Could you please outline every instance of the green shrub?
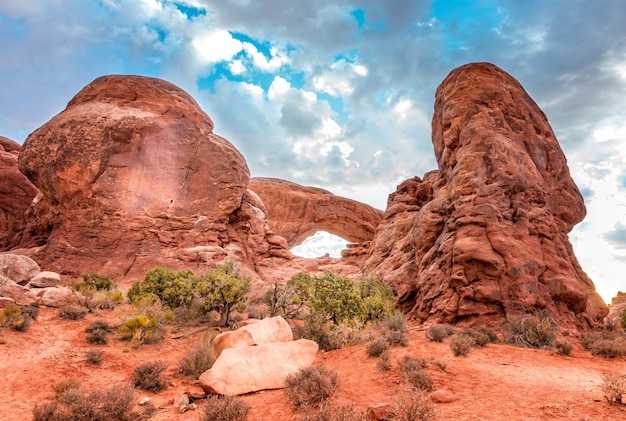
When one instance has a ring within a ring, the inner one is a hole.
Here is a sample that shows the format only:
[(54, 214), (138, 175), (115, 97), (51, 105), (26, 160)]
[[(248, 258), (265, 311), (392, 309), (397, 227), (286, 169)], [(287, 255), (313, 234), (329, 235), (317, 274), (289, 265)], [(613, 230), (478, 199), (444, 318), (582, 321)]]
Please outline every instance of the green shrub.
[(183, 357), (179, 365), (179, 371), (183, 374), (197, 379), (206, 371), (211, 368), (217, 358), (217, 356), (213, 350), (212, 345), (213, 336), (209, 339), (204, 339), (194, 345)]
[(16, 331), (24, 332), (29, 328), (34, 318), (38, 315), (39, 309), (36, 307), (30, 306), (24, 307), (14, 304), (10, 304), (1, 312), (0, 322), (0, 326), (6, 326)]
[(573, 350), (574, 348), (573, 344), (566, 340), (560, 339), (561, 340), (557, 340), (555, 344), (557, 351), (558, 354), (564, 356), (569, 356)]
[(249, 411), (249, 405), (242, 397), (236, 396), (220, 396), (212, 395), (207, 398), (207, 402), (203, 410), (199, 419), (201, 421), (240, 421), (245, 420)]
[(427, 329), (425, 333), (425, 337), (430, 341), (437, 342), (442, 342), (444, 339), (449, 337), (458, 332), (458, 330), (454, 326), (442, 324), (436, 324), (431, 326)]
[(146, 344), (157, 343), (161, 341), (163, 337), (163, 330), (160, 321), (155, 317), (151, 317), (147, 315), (140, 314), (129, 318), (123, 322), (118, 331), (122, 340), (128, 340), (138, 344)]
[(398, 366), (405, 378), (407, 384), (417, 389), (430, 391), (433, 387), (433, 380), (425, 369), (427, 363), (425, 360), (406, 355), (398, 360)]
[(34, 421), (124, 421), (129, 420), (135, 398), (134, 392), (131, 386), (125, 383), (113, 385), (105, 389), (97, 389), (90, 392), (81, 386), (69, 388), (59, 393), (54, 401), (35, 404), (32, 412)]
[(80, 306), (72, 305), (67, 305), (59, 308), (59, 317), (70, 320), (76, 320), (83, 319), (86, 315), (88, 311), (86, 308)]
[(204, 303), (201, 307), (205, 312), (212, 311), (216, 311), (220, 316), (220, 322), (223, 327), (229, 325), (230, 317), (232, 311), (242, 312), (246, 309), (247, 295), (250, 290), (250, 279), (240, 274), (238, 270), (237, 265), (233, 262), (227, 261), (207, 273), (198, 283), (196, 289), (204, 301)]
[(297, 407), (307, 405), (320, 404), (330, 397), (335, 394), (338, 388), (338, 375), (335, 371), (323, 366), (310, 366), (299, 370), (295, 373), (288, 375), (285, 381), (287, 395), (292, 404)]
[(147, 391), (159, 392), (167, 387), (167, 380), (163, 373), (167, 367), (166, 362), (160, 361), (146, 362), (136, 367), (133, 373), (131, 381), (133, 386)]
[(603, 393), (607, 401), (610, 405), (614, 402), (621, 404), (623, 403), (623, 399), (626, 394), (626, 376), (613, 373), (608, 373), (603, 375), (601, 387)]
[(435, 408), (435, 406), (423, 390), (414, 390), (409, 392), (405, 392), (397, 396), (394, 400), (394, 410), (395, 416), (394, 420), (401, 421), (432, 421), (438, 418)]
[(535, 315), (515, 316), (507, 316), (503, 324), (504, 336), (504, 342), (513, 345), (523, 347), (548, 349), (553, 347), (556, 337), (557, 331), (555, 321), (547, 314), (541, 312)]
[(453, 352), (455, 356), (466, 356), (470, 351), (476, 345), (474, 339), (470, 336), (458, 333), (451, 336), (449, 342), (449, 347)]
[(389, 349), (389, 344), (386, 339), (382, 337), (379, 337), (369, 342), (366, 346), (366, 352), (369, 357), (376, 357), (381, 355), (385, 351)]
[(82, 280), (83, 279), (82, 283), (76, 285), (75, 289), (79, 290), (86, 289), (92, 289), (100, 291), (103, 290), (113, 290), (117, 288), (116, 284), (112, 282), (109, 278), (94, 272), (90, 272), (81, 275)]
[(101, 365), (102, 362), (104, 358), (104, 352), (100, 350), (88, 350), (86, 353), (86, 362), (92, 365), (96, 365), (97, 366)]
[(160, 266), (147, 272), (142, 282), (135, 282), (128, 291), (127, 296), (132, 303), (136, 303), (147, 297), (157, 297), (164, 304), (173, 309), (178, 307), (189, 306), (194, 302), (194, 290), (195, 286), (199, 280), (194, 275), (191, 271), (182, 271), (175, 273), (167, 267)]
[(364, 321), (377, 320), (382, 320), (394, 314), (394, 305), (395, 297), (390, 286), (383, 282), (379, 275), (375, 272), (371, 271), (366, 271), (358, 282), (358, 285), (363, 303)]
[(320, 277), (314, 277), (313, 282), (313, 295), (309, 298), (308, 306), (311, 312), (315, 314), (327, 315), (334, 324), (339, 324), (343, 322), (355, 320), (363, 320), (364, 316), (364, 305), (362, 300), (361, 293), (352, 279), (333, 273), (329, 271), (325, 271), (324, 275)]

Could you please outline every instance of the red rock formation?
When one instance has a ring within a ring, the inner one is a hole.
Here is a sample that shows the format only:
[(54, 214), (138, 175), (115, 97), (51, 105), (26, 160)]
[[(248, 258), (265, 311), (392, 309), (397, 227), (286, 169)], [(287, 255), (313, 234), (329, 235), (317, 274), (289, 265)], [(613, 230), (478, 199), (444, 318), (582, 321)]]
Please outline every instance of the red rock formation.
[(352, 242), (360, 243), (372, 240), (375, 231), (383, 216), (383, 212), (365, 204), (335, 195), (323, 189), (303, 186), (289, 181), (272, 178), (265, 178), (257, 177), (250, 180), (249, 188), (257, 194), (264, 204), (270, 229), (287, 241), (288, 247), (292, 248), (303, 242), (307, 238), (319, 231), (326, 231)]
[(69, 103), (65, 110), (31, 134), (23, 145), (19, 159), (20, 168), (41, 191), (44, 198), (37, 204), (30, 222), (29, 231), (45, 233), (45, 247), (32, 257), (46, 266), (68, 274), (94, 270), (112, 276), (141, 276), (157, 264), (167, 265), (173, 268), (190, 267), (202, 268), (213, 261), (231, 258), (250, 263), (256, 257), (269, 255), (264, 214), (255, 207), (254, 196), (246, 194), (249, 172), (245, 159), (227, 140), (213, 133), (213, 122), (186, 92), (163, 80), (136, 76), (106, 76), (97, 79), (81, 90)]
[(371, 255), (366, 265), (381, 272), (399, 294), (399, 305), (414, 318), (451, 323), (489, 318), (495, 319), (507, 314), (549, 308), (562, 323), (581, 327), (599, 325), (608, 310), (574, 256), (567, 234), (586, 215), (583, 200), (569, 173), (565, 157), (544, 114), (515, 79), (494, 65), (476, 62), (453, 70), (437, 89), (433, 119), (433, 142), (439, 170), (406, 181), (390, 196), (386, 213), (373, 241)]
[(20, 148), (19, 144), (5, 137), (0, 136), (0, 250), (9, 250), (19, 244), (23, 237), (26, 226), (26, 213), (31, 203), (38, 193), (36, 188), (18, 168), (18, 156)]

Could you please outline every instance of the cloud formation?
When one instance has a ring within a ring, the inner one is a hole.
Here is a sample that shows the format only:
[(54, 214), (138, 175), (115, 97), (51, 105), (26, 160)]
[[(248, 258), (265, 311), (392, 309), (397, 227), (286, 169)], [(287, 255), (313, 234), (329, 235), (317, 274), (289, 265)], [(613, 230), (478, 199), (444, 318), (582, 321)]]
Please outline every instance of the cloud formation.
[(626, 286), (621, 275), (626, 269), (619, 224), (626, 214), (626, 94), (626, 25), (622, 24), (626, 6), (622, 0), (483, 1), (439, 0), (301, 0), (293, 3), (280, 0), (106, 0), (87, 2), (80, 0), (0, 2), (0, 134), (22, 142), (28, 134), (63, 109), (73, 95), (98, 76), (114, 73), (140, 74), (168, 79), (193, 95), (216, 123), (215, 131), (229, 139), (245, 155), (253, 176), (273, 176), (324, 188), (384, 208), (387, 196), (401, 180), (437, 168), (429, 135), (435, 89), (451, 69), (470, 61), (491, 61), (516, 77), (545, 112), (568, 158), (572, 174), (585, 196), (589, 216), (571, 235), (578, 257), (606, 300)]

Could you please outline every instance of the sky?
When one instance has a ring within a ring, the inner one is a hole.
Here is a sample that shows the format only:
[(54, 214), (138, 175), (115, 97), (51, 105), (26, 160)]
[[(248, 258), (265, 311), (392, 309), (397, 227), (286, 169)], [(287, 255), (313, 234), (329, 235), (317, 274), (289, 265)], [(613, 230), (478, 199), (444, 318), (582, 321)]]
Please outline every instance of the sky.
[[(516, 77), (545, 112), (566, 155), (571, 173), (586, 201), (587, 217), (569, 235), (578, 259), (606, 302), (626, 287), (626, 29), (626, 2), (619, 0), (297, 0), (19, 0), (0, 0), (0, 134), (22, 143), (28, 134), (56, 115), (79, 90), (94, 79), (105, 74), (136, 74), (163, 78), (188, 91), (215, 122), (215, 132), (231, 141), (244, 154), (253, 176), (270, 176), (323, 188), (385, 210), (387, 197), (401, 181), (437, 168), (431, 141), (431, 120), (436, 87), (452, 69), (469, 62), (489, 61)], [(311, 240), (311, 253), (318, 253), (320, 244), (332, 242), (331, 236)]]

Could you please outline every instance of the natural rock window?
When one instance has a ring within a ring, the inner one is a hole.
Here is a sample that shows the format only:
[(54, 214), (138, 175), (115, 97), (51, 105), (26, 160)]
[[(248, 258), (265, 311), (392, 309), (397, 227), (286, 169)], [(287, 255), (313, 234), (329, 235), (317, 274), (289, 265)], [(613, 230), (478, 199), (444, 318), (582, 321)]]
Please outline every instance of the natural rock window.
[(294, 255), (306, 258), (314, 258), (321, 257), (327, 254), (331, 257), (337, 258), (341, 257), (341, 250), (345, 249), (348, 241), (341, 237), (329, 233), (325, 231), (319, 231), (307, 238), (299, 245), (291, 249), (291, 251)]

